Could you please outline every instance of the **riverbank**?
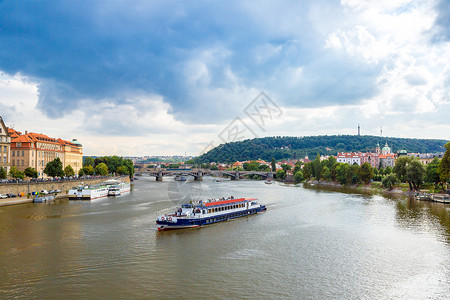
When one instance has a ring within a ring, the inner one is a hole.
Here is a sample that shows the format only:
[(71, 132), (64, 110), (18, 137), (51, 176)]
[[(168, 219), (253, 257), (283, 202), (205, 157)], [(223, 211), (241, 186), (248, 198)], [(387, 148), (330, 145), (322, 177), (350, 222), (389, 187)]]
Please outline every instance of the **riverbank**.
[[(67, 194), (69, 189), (75, 186), (90, 184), (88, 185), (97, 184), (103, 182), (112, 177), (101, 177), (99, 178), (86, 178), (78, 180), (74, 180), (62, 182), (56, 182), (52, 181), (48, 182), (35, 182), (29, 183), (29, 182), (9, 184), (4, 184), (0, 186), (0, 194), (12, 193), (18, 195), (26, 195), (32, 192), (39, 192), (43, 190), (51, 190), (58, 189), (62, 191), (56, 197), (56, 199), (61, 199), (69, 197)], [(24, 196), (22, 197), (16, 197), (12, 198), (0, 199), (0, 207), (3, 206), (31, 203), (33, 202), (33, 198)], [(119, 177), (125, 182), (130, 183), (130, 179), (126, 176), (124, 177)]]
[(379, 194), (383, 195), (396, 196), (403, 196), (408, 197), (412, 196), (417, 192), (408, 190), (406, 191), (401, 189), (397, 187), (391, 190), (383, 188), (381, 184), (374, 183), (368, 184), (361, 184), (343, 185), (337, 182), (325, 181), (318, 182), (317, 180), (311, 180), (303, 182), (305, 185), (321, 187), (331, 187), (337, 189), (346, 190), (350, 190), (363, 193)]

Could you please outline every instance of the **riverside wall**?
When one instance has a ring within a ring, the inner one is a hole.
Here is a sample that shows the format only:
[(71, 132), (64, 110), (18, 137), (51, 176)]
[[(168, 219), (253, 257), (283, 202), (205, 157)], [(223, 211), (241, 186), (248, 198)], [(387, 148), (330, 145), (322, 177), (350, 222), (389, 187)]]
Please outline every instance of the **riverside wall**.
[(59, 182), (55, 181), (41, 182), (26, 182), (20, 183), (0, 184), (0, 194), (12, 193), (18, 195), (22, 193), (26, 196), (28, 192), (30, 193), (43, 190), (52, 190), (59, 189), (64, 194), (70, 189), (81, 184), (95, 184), (103, 182), (109, 179), (107, 178), (96, 178), (92, 179), (86, 179), (74, 180)]

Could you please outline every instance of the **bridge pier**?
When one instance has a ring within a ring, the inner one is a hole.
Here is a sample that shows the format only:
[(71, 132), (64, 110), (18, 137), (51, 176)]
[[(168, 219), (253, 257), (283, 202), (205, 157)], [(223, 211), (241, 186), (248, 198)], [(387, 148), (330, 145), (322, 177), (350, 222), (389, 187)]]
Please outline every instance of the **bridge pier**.
[(163, 176), (162, 171), (159, 171), (156, 177), (156, 181), (163, 181)]
[(240, 179), (240, 175), (238, 169), (236, 172), (235, 170), (235, 173), (234, 177), (231, 177), (231, 180), (239, 180)]
[(203, 181), (203, 175), (202, 171), (198, 171), (197, 176), (194, 176), (194, 181)]
[(269, 180), (273, 180), (274, 176), (273, 178), (273, 172), (269, 172), (267, 176), (268, 181)]

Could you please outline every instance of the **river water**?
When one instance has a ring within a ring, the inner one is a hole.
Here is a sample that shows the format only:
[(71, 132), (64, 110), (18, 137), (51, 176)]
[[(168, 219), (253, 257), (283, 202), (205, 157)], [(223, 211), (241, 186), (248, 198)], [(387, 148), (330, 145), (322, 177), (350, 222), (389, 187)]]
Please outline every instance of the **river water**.
[[(362, 195), (280, 184), (267, 185), (260, 181), (215, 181), (208, 177), (202, 182), (177, 182), (165, 177), (163, 182), (155, 182), (154, 178), (142, 177), (134, 185), (130, 194), (116, 198), (108, 198), (91, 201), (62, 201), (44, 204), (27, 204), (0, 208), (0, 299), (31, 298), (55, 299), (105, 298), (109, 299), (156, 298), (220, 299), (224, 298), (305, 299), (447, 299), (450, 292), (450, 207), (407, 199), (391, 199), (376, 195)], [(268, 208), (267, 212), (201, 228), (167, 232), (156, 232), (155, 218), (158, 214), (173, 211), (178, 202), (193, 199), (232, 196), (257, 197)]]

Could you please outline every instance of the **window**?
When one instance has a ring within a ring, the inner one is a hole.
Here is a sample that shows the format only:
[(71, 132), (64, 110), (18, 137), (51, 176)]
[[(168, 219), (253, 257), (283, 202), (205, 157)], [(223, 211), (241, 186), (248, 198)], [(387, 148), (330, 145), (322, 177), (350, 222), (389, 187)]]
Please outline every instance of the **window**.
[(7, 146), (4, 146), (4, 150), (2, 151), (7, 152)]
[(22, 150), (22, 156), (24, 156), (24, 150)]
[(12, 151), (12, 156), (15, 157), (15, 151)]
[(24, 166), (24, 160), (22, 160), (22, 166)]
[(12, 160), (12, 166), (15, 166), (15, 160)]
[(22, 148), (21, 142), (17, 142), (16, 145), (16, 146), (20, 148), (21, 146)]

